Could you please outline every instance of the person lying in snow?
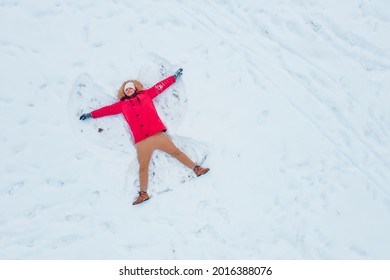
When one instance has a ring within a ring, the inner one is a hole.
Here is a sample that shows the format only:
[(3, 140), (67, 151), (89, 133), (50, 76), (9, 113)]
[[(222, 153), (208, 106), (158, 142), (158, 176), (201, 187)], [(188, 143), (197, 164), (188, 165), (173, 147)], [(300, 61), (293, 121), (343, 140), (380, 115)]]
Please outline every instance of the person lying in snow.
[(180, 68), (175, 74), (159, 82), (149, 89), (144, 89), (141, 83), (135, 80), (125, 81), (120, 88), (118, 94), (119, 101), (113, 104), (93, 111), (80, 116), (80, 120), (85, 120), (89, 118), (98, 118), (122, 113), (130, 128), (134, 137), (139, 165), (139, 171), (140, 189), (137, 199), (132, 203), (135, 205), (144, 202), (150, 198), (147, 192), (148, 186), (148, 177), (149, 165), (153, 151), (157, 149), (168, 153), (189, 168), (191, 168), (198, 177), (207, 173), (210, 168), (204, 168), (194, 163), (188, 156), (178, 149), (169, 137), (165, 133), (167, 129), (159, 117), (152, 100), (174, 83), (182, 74), (183, 69)]

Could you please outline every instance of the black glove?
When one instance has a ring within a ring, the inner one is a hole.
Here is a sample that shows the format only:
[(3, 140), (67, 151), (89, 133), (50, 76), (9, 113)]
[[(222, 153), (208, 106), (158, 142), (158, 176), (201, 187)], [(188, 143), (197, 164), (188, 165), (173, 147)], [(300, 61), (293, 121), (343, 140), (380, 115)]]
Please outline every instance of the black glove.
[(87, 114), (82, 114), (79, 119), (84, 121), (85, 120), (92, 117), (91, 113), (85, 113)]
[(182, 75), (183, 69), (181, 68), (177, 70), (173, 76), (174, 76), (175, 80), (176, 80)]

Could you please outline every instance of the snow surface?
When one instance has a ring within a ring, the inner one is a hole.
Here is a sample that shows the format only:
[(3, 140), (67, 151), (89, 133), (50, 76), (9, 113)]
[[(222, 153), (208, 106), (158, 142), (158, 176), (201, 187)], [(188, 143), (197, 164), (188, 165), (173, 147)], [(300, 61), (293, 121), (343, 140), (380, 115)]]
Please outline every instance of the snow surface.
[[(244, 0), (154, 1), (38, 0), (32, 1), (0, 0), (0, 118), (0, 259), (390, 259), (390, 0), (302, 0), (254, 1)], [(82, 122), (77, 119), (81, 111), (87, 112), (95, 105), (115, 102), (116, 91), (124, 80), (137, 78), (149, 86), (179, 67), (185, 68), (182, 79), (156, 101), (173, 141), (194, 159), (211, 168), (208, 175), (194, 179), (191, 172), (168, 156), (156, 152), (151, 167), (150, 191), (153, 199), (135, 207), (131, 205), (138, 189), (137, 164), (129, 130), (120, 116)]]

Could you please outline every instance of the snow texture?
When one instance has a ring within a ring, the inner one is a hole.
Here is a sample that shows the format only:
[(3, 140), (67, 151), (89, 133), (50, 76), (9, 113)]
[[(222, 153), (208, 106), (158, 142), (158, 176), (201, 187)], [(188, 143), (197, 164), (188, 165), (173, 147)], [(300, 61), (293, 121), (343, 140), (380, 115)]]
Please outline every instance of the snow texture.
[[(309, 0), (249, 1), (245, 0), (191, 1), (168, 0), (104, 1), (0, 0), (0, 119), (0, 259), (390, 259), (390, 2), (386, 0)], [(150, 171), (150, 200), (138, 206), (131, 205), (138, 189), (138, 167), (132, 136), (122, 116), (115, 116), (81, 122), (78, 115), (117, 101), (116, 92), (125, 79), (138, 79), (148, 88), (180, 67), (184, 69), (183, 78), (156, 99), (156, 106), (174, 142), (193, 159), (212, 169), (206, 176), (195, 178), (191, 171), (161, 151), (154, 154)]]

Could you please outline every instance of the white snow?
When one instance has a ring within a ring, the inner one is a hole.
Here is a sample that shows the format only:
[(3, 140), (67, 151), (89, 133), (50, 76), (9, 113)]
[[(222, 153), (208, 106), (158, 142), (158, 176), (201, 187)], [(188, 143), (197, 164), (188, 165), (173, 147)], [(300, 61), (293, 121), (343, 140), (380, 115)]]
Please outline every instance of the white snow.
[[(0, 132), (0, 259), (390, 259), (390, 2), (386, 0), (307, 0), (251, 1), (247, 0), (191, 1), (168, 0), (104, 1), (0, 0)], [(174, 142), (195, 160), (204, 162), (212, 170), (206, 176), (194, 178), (191, 172), (167, 155), (157, 152), (151, 165), (150, 200), (136, 207), (131, 205), (138, 189), (137, 162), (131, 136), (122, 116), (82, 122), (77, 119), (80, 114), (115, 101), (116, 92), (124, 80), (135, 78), (150, 86), (180, 67), (184, 68), (182, 79), (158, 98), (156, 104)], [(83, 90), (83, 98), (77, 98), (77, 89)]]

